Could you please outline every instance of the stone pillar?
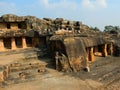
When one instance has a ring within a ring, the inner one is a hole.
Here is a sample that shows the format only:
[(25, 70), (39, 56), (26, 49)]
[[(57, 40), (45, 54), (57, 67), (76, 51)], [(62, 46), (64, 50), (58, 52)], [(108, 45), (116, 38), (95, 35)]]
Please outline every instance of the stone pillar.
[(14, 50), (18, 47), (16, 47), (15, 39), (16, 38), (11, 38), (11, 49)]
[(54, 53), (57, 54), (55, 56), (56, 66), (56, 70), (59, 70), (58, 61), (59, 57), (58, 52)]
[(92, 61), (93, 63), (94, 59), (93, 47), (90, 47), (89, 52), (89, 57), (90, 61)]
[(89, 53), (89, 48), (86, 48), (86, 54), (87, 52), (85, 59), (85, 69), (84, 67), (85, 71), (89, 72), (90, 70), (89, 66), (90, 68), (90, 66)]
[(110, 47), (110, 54), (112, 57), (113, 53), (113, 44), (111, 42)]
[(106, 57), (108, 55), (107, 50), (107, 44), (104, 44), (102, 47), (102, 56)]
[(25, 37), (22, 37), (22, 44), (23, 48), (27, 48), (26, 39)]
[(89, 48), (86, 48), (87, 58), (89, 62)]
[(85, 71), (90, 72), (90, 66), (88, 56), (86, 56), (86, 61), (85, 59), (86, 62)]
[(4, 51), (5, 50), (4, 45), (3, 39), (0, 39), (0, 51)]
[(10, 70), (10, 68), (7, 64), (5, 71), (6, 73), (6, 80), (8, 78)]
[(4, 71), (0, 71), (0, 82), (4, 82)]

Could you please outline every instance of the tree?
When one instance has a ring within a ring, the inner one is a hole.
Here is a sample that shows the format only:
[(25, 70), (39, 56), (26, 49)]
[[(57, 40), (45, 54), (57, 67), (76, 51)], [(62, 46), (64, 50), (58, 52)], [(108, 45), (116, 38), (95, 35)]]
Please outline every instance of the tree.
[(96, 27), (90, 27), (90, 30), (96, 31), (100, 31), (100, 29)]
[(120, 31), (120, 27), (119, 26), (115, 26), (110, 25), (106, 26), (105, 27), (104, 32), (106, 32), (112, 34), (118, 34)]

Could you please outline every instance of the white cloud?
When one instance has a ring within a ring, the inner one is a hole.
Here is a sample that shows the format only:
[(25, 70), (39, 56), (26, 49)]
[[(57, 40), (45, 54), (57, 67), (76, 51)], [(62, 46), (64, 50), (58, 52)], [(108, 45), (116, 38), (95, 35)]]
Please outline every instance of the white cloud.
[(93, 3), (89, 0), (83, 0), (81, 4), (83, 7), (91, 8), (95, 8), (94, 7)]
[(107, 7), (107, 3), (106, 0), (96, 0), (95, 4), (96, 2), (96, 5), (100, 5), (98, 6), (105, 8)]
[[(55, 1), (51, 0), (52, 1), (48, 0), (39, 0), (39, 5), (38, 5), (40, 9), (41, 7), (41, 9), (43, 13), (41, 13), (45, 15), (43, 16), (46, 17), (49, 15), (49, 17), (54, 17), (52, 18), (56, 17), (54, 18), (59, 17), (67, 18), (71, 16), (72, 16), (73, 13), (77, 11), (79, 11), (80, 5), (79, 7), (79, 3), (78, 3), (74, 0), (61, 0), (57, 1), (53, 0)], [(33, 6), (36, 7), (36, 5)]]
[(7, 14), (7, 13), (18, 14), (19, 10), (18, 11), (14, 3), (12, 3), (0, 2), (0, 15)]
[[(51, 9), (57, 8), (55, 9), (60, 8), (66, 8), (73, 9), (77, 7), (78, 5), (76, 1), (72, 0), (62, 0), (54, 2), (50, 2), (50, 0), (39, 0), (40, 4), (42, 3), (45, 7), (50, 9), (53, 8)], [(51, 1), (52, 1), (53, 0), (51, 0)]]
[[(104, 16), (106, 21), (105, 13), (105, 12), (109, 7), (107, 9), (103, 9), (107, 7), (107, 0), (37, 0), (31, 4), (25, 4), (21, 5), (16, 2), (12, 3), (4, 2), (6, 1), (2, 2), (0, 0), (0, 15), (6, 14), (7, 13), (11, 13), (19, 15), (33, 15), (42, 18), (42, 17), (55, 18), (59, 17), (67, 19), (83, 21), (82, 22), (88, 25), (102, 27), (99, 25), (104, 23), (102, 22), (104, 19), (103, 20)], [(106, 16), (108, 16), (108, 12), (107, 14)], [(101, 17), (102, 19), (100, 19)], [(101, 20), (101, 22), (99, 21)]]
[(105, 8), (107, 7), (107, 0), (84, 0), (80, 1), (74, 0), (60, 0), (56, 1), (52, 0), (39, 0), (40, 5), (41, 5), (48, 10), (58, 10), (56, 9), (60, 10), (64, 9), (65, 10), (72, 10), (70, 11), (75, 10), (81, 11), (79, 10), (83, 9), (82, 10), (86, 9), (91, 10), (96, 10), (100, 8), (104, 9)]
[(40, 4), (42, 2), (44, 5), (48, 7), (49, 5), (49, 1), (47, 0), (40, 0)]
[(106, 8), (107, 6), (107, 0), (82, 0), (82, 1), (81, 5), (86, 8), (93, 9), (102, 8)]

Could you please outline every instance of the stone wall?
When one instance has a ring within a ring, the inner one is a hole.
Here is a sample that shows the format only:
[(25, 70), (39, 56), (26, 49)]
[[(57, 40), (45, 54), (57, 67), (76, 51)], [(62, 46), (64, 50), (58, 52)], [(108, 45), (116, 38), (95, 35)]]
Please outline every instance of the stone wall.
[[(82, 24), (82, 22), (78, 21), (74, 21), (66, 20), (62, 18), (51, 19), (49, 18), (42, 18), (44, 19), (37, 18), (33, 16), (18, 16), (10, 14), (7, 14), (0, 17), (0, 30), (7, 30), (5, 29), (11, 30), (17, 30), (21, 29), (19, 27), (19, 23), (22, 25), (20, 26), (22, 29), (26, 29), (30, 30), (31, 29), (39, 31), (40, 34), (44, 34), (47, 33), (47, 34), (52, 32), (53, 33), (58, 30), (64, 29), (65, 30), (73, 30), (78, 33), (83, 32), (90, 29), (89, 28), (87, 25)], [(10, 24), (10, 28), (9, 29), (7, 28), (7, 24)], [(25, 22), (24, 23), (24, 24), (21, 23)], [(4, 22), (6, 23), (3, 23)]]
[(5, 23), (1, 22), (0, 25), (0, 30), (6, 30), (7, 28)]

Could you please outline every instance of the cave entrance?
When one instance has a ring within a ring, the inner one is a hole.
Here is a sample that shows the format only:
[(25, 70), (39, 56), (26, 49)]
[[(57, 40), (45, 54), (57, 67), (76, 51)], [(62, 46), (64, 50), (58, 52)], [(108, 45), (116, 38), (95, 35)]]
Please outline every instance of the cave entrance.
[(21, 37), (16, 37), (15, 39), (17, 49), (18, 48), (22, 48), (22, 38)]
[(32, 47), (32, 38), (30, 37), (26, 37), (26, 41), (27, 47)]
[(11, 49), (11, 38), (5, 38), (3, 39), (4, 45), (4, 47), (7, 49)]

